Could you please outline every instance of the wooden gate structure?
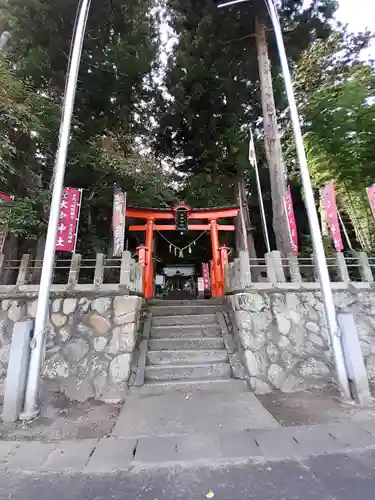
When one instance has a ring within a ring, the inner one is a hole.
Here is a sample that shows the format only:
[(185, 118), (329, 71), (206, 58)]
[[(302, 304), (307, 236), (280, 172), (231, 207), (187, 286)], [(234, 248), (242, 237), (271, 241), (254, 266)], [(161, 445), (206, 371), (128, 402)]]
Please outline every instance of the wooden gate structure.
[[(181, 210), (186, 210), (187, 214), (187, 231), (210, 231), (212, 251), (212, 259), (210, 263), (211, 287), (212, 296), (217, 297), (223, 296), (225, 287), (224, 280), (224, 267), (228, 262), (228, 248), (220, 245), (219, 233), (222, 231), (235, 231), (235, 225), (219, 224), (220, 219), (235, 218), (240, 210), (236, 207), (208, 209), (201, 209), (195, 210), (184, 204), (182, 204), (168, 210), (159, 209), (137, 208), (128, 207), (126, 214), (127, 218), (138, 219), (145, 221), (143, 225), (130, 225), (129, 231), (145, 231), (145, 244), (137, 248), (140, 263), (143, 270), (143, 293), (146, 298), (152, 298), (154, 291), (154, 286), (153, 247), (154, 231), (176, 231), (176, 225), (169, 223), (162, 223), (169, 221), (176, 221), (176, 214)], [(161, 224), (156, 222), (161, 220)]]

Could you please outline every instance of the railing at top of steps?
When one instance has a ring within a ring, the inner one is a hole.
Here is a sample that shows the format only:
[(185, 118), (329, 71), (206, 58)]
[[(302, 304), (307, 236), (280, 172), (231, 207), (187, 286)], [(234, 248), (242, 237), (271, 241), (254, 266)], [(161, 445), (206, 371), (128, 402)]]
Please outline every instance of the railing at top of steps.
[[(93, 258), (84, 258), (79, 254), (74, 254), (66, 258), (59, 258), (55, 260), (53, 276), (53, 288), (64, 286), (71, 288), (82, 286), (96, 288), (106, 285), (117, 285), (140, 293), (142, 289), (142, 273), (140, 264), (133, 259), (130, 252), (126, 251), (118, 258), (111, 258), (99, 253)], [(26, 254), (19, 260), (6, 260), (4, 256), (0, 254), (0, 288), (21, 288), (26, 291), (39, 286), (40, 273), (42, 266), (42, 261), (32, 260), (30, 255)]]
[[(242, 258), (238, 258), (225, 266), (225, 281), (227, 294), (248, 286), (264, 288), (268, 285), (280, 285), (284, 284), (305, 285), (313, 288), (318, 286), (318, 281), (314, 257), (299, 258), (293, 254), (284, 259), (278, 251), (272, 251), (262, 259), (249, 259), (246, 252), (242, 252)], [(345, 284), (363, 283), (368, 285), (374, 282), (375, 264), (375, 258), (369, 256), (364, 252), (353, 252), (351, 257), (338, 252), (334, 257), (327, 257), (328, 269), (332, 283)], [(252, 279), (252, 272), (255, 268), (259, 272), (255, 274), (260, 277), (255, 283)]]

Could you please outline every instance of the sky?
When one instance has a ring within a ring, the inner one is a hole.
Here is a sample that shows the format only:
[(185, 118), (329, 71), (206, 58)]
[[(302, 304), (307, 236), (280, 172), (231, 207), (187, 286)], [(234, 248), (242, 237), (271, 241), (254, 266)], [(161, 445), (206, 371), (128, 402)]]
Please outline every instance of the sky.
[[(343, 23), (348, 24), (351, 32), (359, 32), (368, 29), (375, 32), (374, 0), (338, 0), (340, 6), (336, 16), (337, 19)], [(363, 60), (368, 58), (375, 59), (375, 45), (374, 41), (368, 51), (364, 51)]]
[(351, 30), (355, 32), (362, 31), (367, 28), (375, 32), (375, 23), (374, 0), (339, 0), (339, 9), (337, 13), (337, 17), (341, 22), (349, 24)]
[[(375, 0), (338, 0), (339, 5), (339, 9), (336, 14), (336, 18), (343, 23), (349, 25), (349, 29), (354, 32), (358, 32), (363, 31), (367, 28), (374, 32), (375, 32), (375, 5), (374, 7)], [(171, 34), (166, 30), (162, 30), (166, 42)], [(373, 44), (370, 55), (375, 58), (375, 44)], [(173, 46), (174, 41), (169, 39), (169, 45)]]

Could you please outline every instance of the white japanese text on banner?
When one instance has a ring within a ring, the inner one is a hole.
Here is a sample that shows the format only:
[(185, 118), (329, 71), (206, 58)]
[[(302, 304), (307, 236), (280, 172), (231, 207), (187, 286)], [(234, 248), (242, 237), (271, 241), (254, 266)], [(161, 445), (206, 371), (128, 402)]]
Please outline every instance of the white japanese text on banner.
[(74, 253), (76, 246), (79, 222), (80, 211), (82, 196), (82, 189), (80, 189), (65, 187), (63, 191), (60, 207), (60, 211), (56, 243), (56, 251)]

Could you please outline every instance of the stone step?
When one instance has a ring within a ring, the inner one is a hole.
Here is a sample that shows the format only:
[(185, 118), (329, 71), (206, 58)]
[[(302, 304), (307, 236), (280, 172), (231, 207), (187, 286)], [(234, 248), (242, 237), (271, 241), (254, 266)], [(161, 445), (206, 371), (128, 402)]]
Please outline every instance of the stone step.
[(130, 395), (137, 396), (160, 395), (168, 392), (179, 391), (185, 393), (190, 393), (194, 391), (201, 391), (215, 393), (219, 392), (234, 393), (247, 392), (248, 390), (245, 380), (233, 379), (213, 379), (203, 380), (197, 379), (195, 380), (191, 379), (189, 380), (167, 381), (162, 382), (158, 381), (150, 381), (139, 387), (130, 387)]
[(202, 325), (216, 323), (217, 319), (216, 314), (211, 313), (211, 314), (182, 315), (162, 316), (152, 316), (152, 326), (167, 326), (190, 325)]
[(219, 310), (217, 305), (197, 305), (179, 305), (153, 306), (149, 307), (149, 311), (151, 312), (153, 317), (160, 316), (171, 316), (198, 315), (215, 314)]
[(201, 349), (224, 349), (224, 341), (222, 337), (193, 337), (189, 338), (153, 338), (149, 340), (149, 350), (162, 351), (170, 350)]
[(151, 327), (150, 336), (152, 338), (162, 338), (166, 339), (171, 338), (211, 337), (216, 337), (221, 335), (221, 330), (219, 324), (195, 325), (173, 325), (153, 326)]
[(158, 380), (167, 380), (196, 379), (225, 378), (231, 378), (231, 368), (229, 363), (222, 363), (217, 363), (208, 364), (174, 365), (149, 365), (145, 367), (145, 381)]
[(147, 356), (148, 365), (175, 365), (182, 364), (186, 365), (197, 364), (204, 364), (222, 362), (228, 361), (228, 355), (225, 349), (221, 350), (180, 350), (158, 351), (148, 351)]
[(221, 305), (225, 303), (225, 299), (221, 297), (216, 298), (204, 299), (181, 300), (155, 299), (148, 300), (147, 304), (150, 306), (185, 306), (206, 305), (204, 306), (211, 305)]

